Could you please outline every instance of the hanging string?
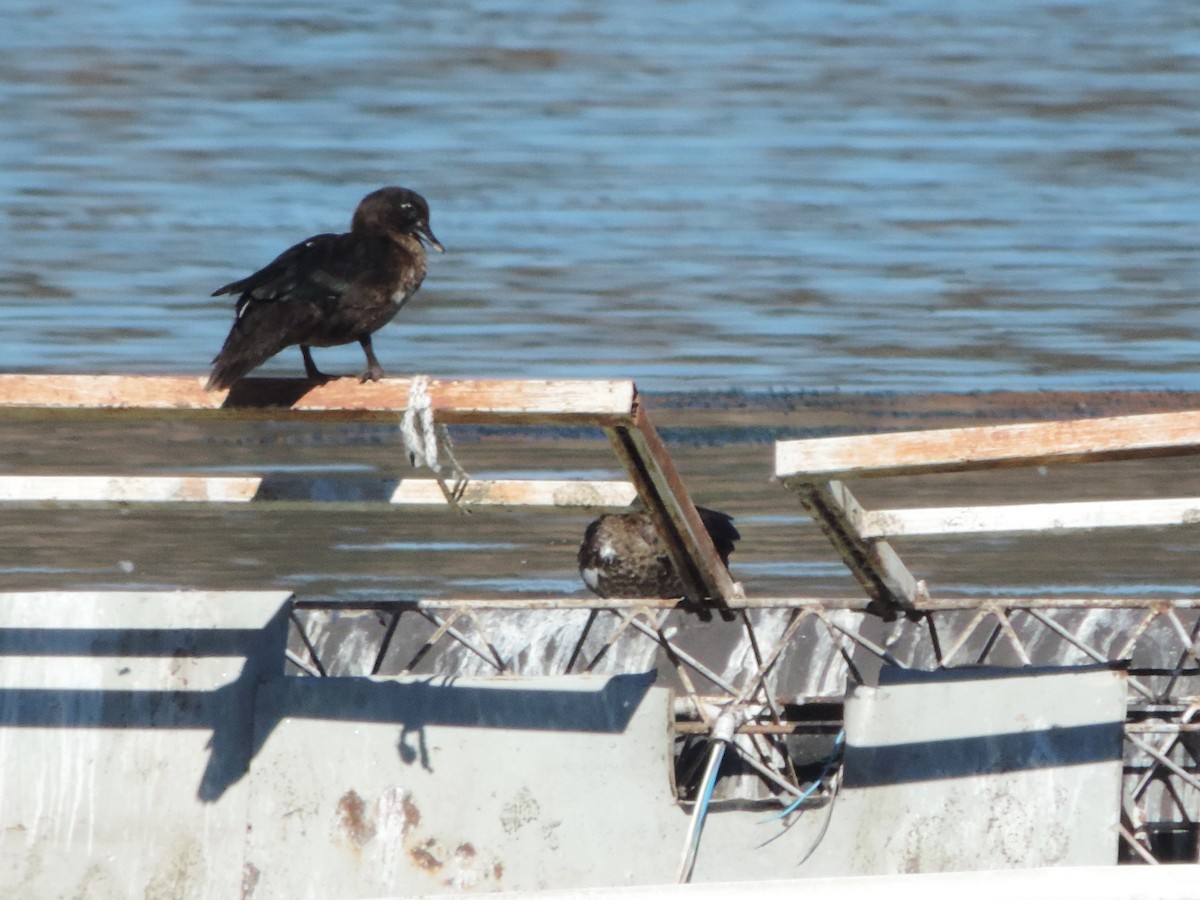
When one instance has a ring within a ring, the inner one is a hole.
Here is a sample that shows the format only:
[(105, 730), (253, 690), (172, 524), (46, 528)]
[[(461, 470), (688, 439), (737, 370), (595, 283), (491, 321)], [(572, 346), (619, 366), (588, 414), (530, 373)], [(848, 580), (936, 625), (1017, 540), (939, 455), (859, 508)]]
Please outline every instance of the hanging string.
[(441, 467), (438, 459), (439, 451), (435, 429), (431, 401), (428, 392), (429, 376), (419, 375), (412, 379), (406, 408), (401, 420), (401, 432), (410, 463), (415, 468), (426, 467), (439, 474)]
[[(432, 471), (448, 503), (457, 512), (468, 515), (469, 511), (461, 502), (463, 494), (470, 479), (455, 457), (448, 429), (443, 425), (435, 423), (431, 399), (428, 392), (429, 376), (417, 375), (411, 379), (408, 402), (400, 423), (401, 435), (410, 464), (415, 468), (425, 467)], [(444, 454), (450, 479), (445, 478), (441, 459)]]

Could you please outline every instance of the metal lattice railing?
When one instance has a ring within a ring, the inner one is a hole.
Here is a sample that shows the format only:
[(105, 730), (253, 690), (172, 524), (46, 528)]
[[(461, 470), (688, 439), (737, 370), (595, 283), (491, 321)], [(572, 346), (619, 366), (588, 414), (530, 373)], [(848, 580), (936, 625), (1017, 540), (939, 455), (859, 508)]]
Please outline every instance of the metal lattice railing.
[[(1019, 666), (1105, 662), (1127, 663), (1130, 698), (1121, 829), (1127, 857), (1149, 861), (1194, 853), (1200, 795), (1196, 713), (1200, 711), (1199, 600), (1014, 599), (941, 601), (920, 615), (884, 624), (867, 610), (867, 601), (759, 598), (739, 604), (724, 645), (700, 641), (671, 601), (546, 599), (436, 600), (370, 604), (359, 609), (382, 618), (378, 644), (347, 660), (323, 623), (332, 605), (300, 602), (295, 617), (297, 632), (292, 658), (297, 669), (312, 674), (346, 671), (398, 674), (549, 674), (642, 671), (658, 660), (670, 668), (663, 676), (679, 691), (675, 728), (682, 747), (689, 737), (711, 735), (718, 714), (735, 711), (737, 764), (729, 769), (746, 775), (723, 779), (725, 796), (787, 804), (805, 794), (807, 808), (827, 802), (836, 780), (828, 776), (812, 791), (821, 769), (819, 752), (799, 758), (788, 747), (789, 736), (822, 737), (821, 752), (828, 752), (840, 727), (840, 706), (851, 685), (869, 682), (880, 665), (927, 669), (982, 665)], [(531, 652), (526, 625), (549, 614), (562, 617)], [(694, 792), (697, 771), (688, 776), (681, 756), (679, 790), (684, 798)], [(1169, 667), (1152, 664), (1166, 655), (1174, 659)], [(416, 631), (403, 643), (396, 635)]]

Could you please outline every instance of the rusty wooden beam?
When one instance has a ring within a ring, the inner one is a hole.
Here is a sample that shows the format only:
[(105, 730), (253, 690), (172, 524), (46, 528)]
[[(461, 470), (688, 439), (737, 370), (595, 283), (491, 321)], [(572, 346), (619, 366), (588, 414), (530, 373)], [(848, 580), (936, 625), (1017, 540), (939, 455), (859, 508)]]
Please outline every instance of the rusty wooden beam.
[(886, 540), (865, 538), (860, 528), (865, 512), (847, 487), (838, 481), (799, 484), (794, 487), (802, 504), (822, 529), (828, 539), (871, 600), (870, 609), (886, 619), (893, 619), (898, 612), (913, 612), (925, 594), (923, 585), (917, 581)]
[(787, 483), (820, 481), (854, 476), (865, 477), (963, 471), (1000, 468), (1200, 454), (1200, 410), (1142, 415), (863, 435), (777, 442), (775, 474)]
[[(391, 418), (407, 409), (413, 378), (387, 378), (377, 382), (360, 383), (356, 378), (336, 378), (320, 384), (303, 379), (246, 378), (227, 391), (205, 392), (203, 376), (43, 375), (0, 374), (0, 412), (21, 410), (62, 411), (96, 410), (212, 411), (277, 414), (281, 408), (300, 414), (344, 419)], [(532, 380), (429, 380), (427, 391), (437, 421), (447, 424), (526, 424), (617, 425), (631, 422), (636, 390), (632, 381)]]
[(690, 601), (703, 605), (705, 601), (724, 602), (742, 596), (741, 585), (733, 582), (728, 571), (722, 563), (666, 448), (642, 405), (635, 402), (633, 421), (627, 426), (610, 427), (606, 429), (616, 453), (624, 464), (643, 504), (667, 547)]

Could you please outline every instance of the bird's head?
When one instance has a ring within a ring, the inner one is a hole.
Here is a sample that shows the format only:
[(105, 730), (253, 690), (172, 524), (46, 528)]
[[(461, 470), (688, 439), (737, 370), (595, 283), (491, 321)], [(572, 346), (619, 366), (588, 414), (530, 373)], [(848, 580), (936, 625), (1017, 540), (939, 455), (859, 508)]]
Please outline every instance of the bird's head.
[(354, 214), (351, 227), (353, 232), (380, 231), (390, 234), (414, 235), (440, 252), (444, 252), (444, 248), (432, 232), (429, 222), (430, 215), (427, 201), (419, 194), (403, 187), (384, 187), (369, 194), (360, 202)]

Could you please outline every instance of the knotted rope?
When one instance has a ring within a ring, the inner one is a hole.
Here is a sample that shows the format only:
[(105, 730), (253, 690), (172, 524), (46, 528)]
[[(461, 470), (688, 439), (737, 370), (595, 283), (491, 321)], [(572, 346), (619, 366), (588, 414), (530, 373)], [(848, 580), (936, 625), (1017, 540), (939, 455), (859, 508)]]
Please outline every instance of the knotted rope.
[[(447, 427), (435, 422), (430, 397), (428, 393), (429, 377), (423, 374), (412, 377), (407, 405), (400, 424), (401, 433), (410, 464), (415, 468), (426, 467), (432, 471), (449, 505), (458, 512), (465, 514), (469, 512), (460, 502), (470, 478), (457, 461)], [(446, 466), (454, 483), (448, 485), (440, 459), (444, 455), (447, 462)]]

